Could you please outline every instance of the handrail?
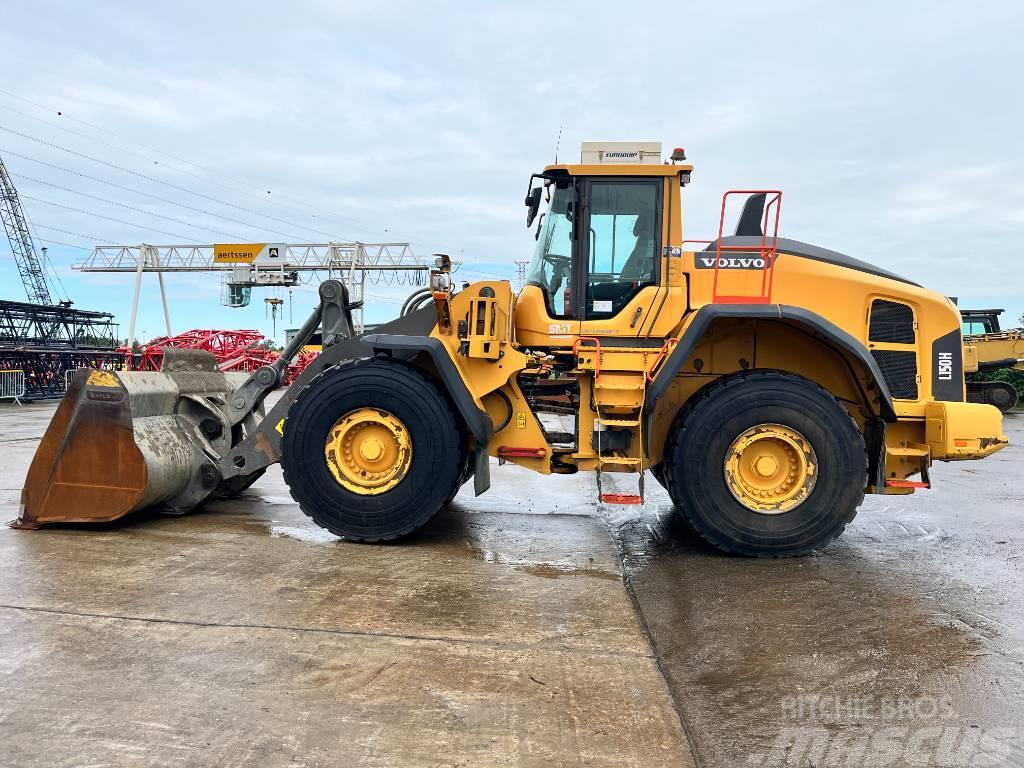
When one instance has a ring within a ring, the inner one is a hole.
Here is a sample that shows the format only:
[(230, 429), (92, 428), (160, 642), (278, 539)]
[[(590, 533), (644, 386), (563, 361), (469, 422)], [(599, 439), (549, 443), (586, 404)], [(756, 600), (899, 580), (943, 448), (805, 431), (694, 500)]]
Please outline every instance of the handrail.
[(574, 357), (578, 357), (578, 349), (582, 341), (590, 341), (594, 342), (594, 348), (597, 354), (595, 364), (595, 379), (599, 376), (600, 372), (601, 356), (601, 342), (599, 338), (590, 336), (580, 336), (574, 340), (572, 350)]

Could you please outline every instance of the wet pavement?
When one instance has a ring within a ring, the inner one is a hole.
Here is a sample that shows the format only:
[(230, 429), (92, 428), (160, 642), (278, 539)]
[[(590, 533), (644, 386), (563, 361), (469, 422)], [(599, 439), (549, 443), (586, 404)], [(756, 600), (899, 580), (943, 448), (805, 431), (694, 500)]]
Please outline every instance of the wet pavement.
[[(673, 521), (668, 500), (652, 480), (645, 507), (597, 509), (592, 477), (538, 477), (509, 466), (493, 470), (494, 489), (478, 499), (467, 492), (419, 533), (397, 545), (369, 546), (341, 543), (299, 513), (275, 468), (241, 497), (180, 519), (145, 514), (109, 526), (0, 532), (0, 766), (325, 765), (434, 766), (1024, 765), (1021, 732), (1024, 715), (1024, 538), (1019, 523), (1024, 501), (1024, 414), (1006, 419), (1012, 447), (985, 461), (935, 467), (935, 490), (910, 497), (870, 497), (843, 538), (819, 554), (796, 560), (756, 561), (720, 556), (689, 540)], [(54, 405), (0, 406), (0, 514), (14, 518), (22, 477)]]
[[(400, 545), (373, 546), (342, 543), (300, 514), (275, 467), (244, 495), (181, 518), (140, 514), (118, 525), (0, 532), (0, 766), (448, 766), (669, 766), (693, 764), (674, 702), (620, 573), (618, 553), (603, 521), (581, 497), (574, 479), (533, 499), (522, 494), (524, 472), (501, 473), (490, 495), (457, 503)], [(7, 460), (0, 484), (0, 514), (14, 518), (21, 480), (53, 405), (0, 408), (0, 450)]]
[(838, 540), (822, 552), (800, 559), (754, 561), (717, 555), (675, 524), (667, 497), (651, 499), (641, 515), (613, 520), (613, 529), (624, 554), (625, 571), (702, 765), (713, 766), (754, 765), (830, 766), (863, 765), (1024, 765), (1024, 417), (1020, 412), (1004, 419), (1011, 446), (985, 461), (936, 465), (932, 472), (935, 489), (908, 496), (868, 496), (853, 523)]

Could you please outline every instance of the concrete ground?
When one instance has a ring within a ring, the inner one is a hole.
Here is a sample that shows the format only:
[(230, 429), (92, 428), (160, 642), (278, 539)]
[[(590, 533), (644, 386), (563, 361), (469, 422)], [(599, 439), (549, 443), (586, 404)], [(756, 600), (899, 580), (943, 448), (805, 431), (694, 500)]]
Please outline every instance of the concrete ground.
[[(539, 478), (509, 466), (493, 471), (494, 489), (478, 499), (465, 492), (421, 532), (397, 545), (349, 545), (320, 530), (298, 511), (275, 469), (240, 498), (179, 519), (143, 514), (118, 525), (23, 532), (0, 528), (0, 766), (335, 766), (1024, 765), (1024, 538), (1018, 521), (1024, 507), (1024, 415), (1006, 418), (1012, 446), (986, 461), (936, 467), (936, 489), (909, 497), (870, 497), (846, 535), (820, 554), (796, 560), (755, 561), (719, 556), (694, 542), (672, 522), (668, 500), (652, 480), (645, 507), (598, 509), (592, 477)], [(24, 473), (54, 405), (0, 406), (0, 514), (13, 519)]]

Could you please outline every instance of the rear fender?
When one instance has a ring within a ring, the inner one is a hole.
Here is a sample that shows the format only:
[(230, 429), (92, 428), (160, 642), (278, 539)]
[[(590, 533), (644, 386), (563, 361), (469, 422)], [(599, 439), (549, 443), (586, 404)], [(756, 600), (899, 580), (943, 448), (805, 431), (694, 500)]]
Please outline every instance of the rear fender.
[(886, 422), (895, 422), (897, 417), (892, 398), (878, 365), (865, 346), (853, 336), (821, 316), (804, 308), (782, 305), (715, 304), (701, 307), (666, 360), (648, 389), (647, 408), (650, 413), (658, 399), (665, 394), (672, 382), (703, 338), (714, 320), (721, 318), (741, 318), (783, 320), (804, 328), (838, 351), (858, 362), (868, 374), (877, 391), (877, 415)]

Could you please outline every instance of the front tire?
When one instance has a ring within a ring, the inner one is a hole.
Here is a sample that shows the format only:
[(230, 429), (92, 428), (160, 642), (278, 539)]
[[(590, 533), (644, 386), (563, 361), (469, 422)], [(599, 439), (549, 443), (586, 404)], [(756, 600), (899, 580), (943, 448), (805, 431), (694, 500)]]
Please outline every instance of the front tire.
[(665, 450), (665, 474), (669, 493), (686, 524), (717, 549), (742, 556), (779, 557), (802, 555), (821, 547), (839, 536), (855, 515), (863, 498), (866, 481), (866, 459), (864, 438), (846, 409), (827, 391), (803, 377), (776, 371), (753, 371), (724, 378), (707, 387), (684, 407), (672, 428)]
[(386, 358), (364, 358), (326, 369), (303, 389), (289, 409), (284, 428), (281, 462), (285, 481), (302, 511), (320, 526), (350, 541), (371, 542), (390, 540), (407, 534), (426, 523), (456, 490), (463, 471), (464, 442), (448, 399), (432, 380), (410, 364)]

